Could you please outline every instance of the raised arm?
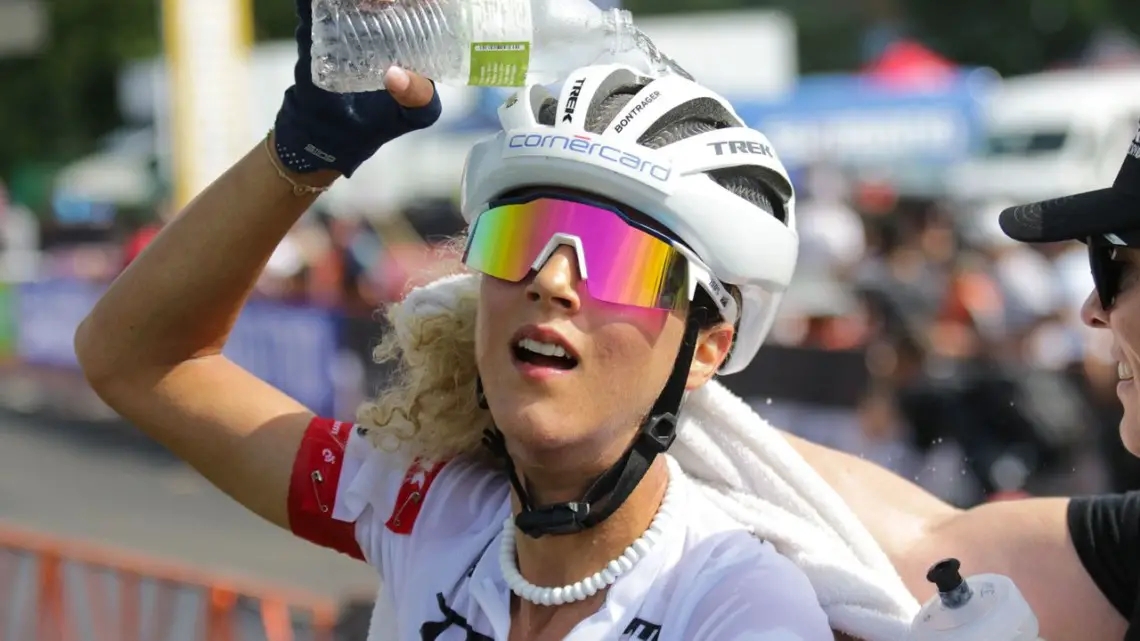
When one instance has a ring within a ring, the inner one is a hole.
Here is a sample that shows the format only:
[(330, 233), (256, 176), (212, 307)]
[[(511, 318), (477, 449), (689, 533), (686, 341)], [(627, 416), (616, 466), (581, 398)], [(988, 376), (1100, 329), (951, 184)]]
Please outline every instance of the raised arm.
[(266, 145), (258, 145), (181, 212), (113, 284), (79, 328), (74, 345), (81, 365), (94, 390), (128, 421), (165, 446), (242, 504), (275, 524), (288, 528), (287, 498), (294, 457), (312, 416), (307, 408), (224, 358), (220, 353), (237, 316), (271, 253), (316, 196), (305, 186), (320, 189), (351, 173), (384, 143), (410, 131), (431, 125), (441, 110), (431, 81), (401, 72), (388, 74), (388, 91), (339, 96), (316, 89), (309, 79), (309, 1), (298, 0), (298, 58), (294, 85), (287, 93), (272, 136)]
[[(100, 396), (125, 418), (180, 457), (239, 502), (278, 525), (287, 526), (286, 497), (292, 460), (311, 415), (306, 408), (221, 356), (221, 348), (262, 267), (284, 235), (315, 198), (295, 195), (291, 186), (279, 177), (265, 149), (254, 149), (189, 205), (115, 282), (78, 329), (75, 349), (89, 382)], [(337, 175), (331, 172), (299, 178), (316, 185), (331, 183)]]
[(1031, 604), (1041, 624), (1041, 636), (1050, 641), (1121, 641), (1127, 623), (1087, 572), (1073, 544), (1067, 520), (1068, 499), (1038, 499), (993, 503), (966, 510), (954, 509), (916, 485), (873, 463), (793, 437), (784, 435), (806, 460), (848, 503), (889, 556), (911, 592), (922, 602), (934, 595), (934, 587), (924, 580), (928, 567), (944, 557), (960, 558), (965, 571), (971, 574), (993, 572), (1011, 577)]

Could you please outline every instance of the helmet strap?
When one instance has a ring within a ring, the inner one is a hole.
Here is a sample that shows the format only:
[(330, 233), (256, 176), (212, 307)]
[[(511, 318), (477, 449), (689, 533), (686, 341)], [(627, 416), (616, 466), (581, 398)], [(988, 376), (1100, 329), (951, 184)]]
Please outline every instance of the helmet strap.
[[(535, 506), (524, 485), (524, 479), (519, 478), (501, 432), (495, 426), (484, 432), (483, 445), (503, 463), (511, 484), (522, 506), (522, 510), (515, 518), (516, 527), (530, 538), (578, 533), (596, 526), (614, 514), (629, 497), (648, 471), (656, 457), (667, 450), (675, 440), (679, 414), (700, 328), (691, 314), (687, 321), (681, 346), (669, 378), (630, 446), (618, 461), (597, 478), (578, 501)], [(480, 378), (476, 380), (476, 396), (481, 408), (488, 409)]]

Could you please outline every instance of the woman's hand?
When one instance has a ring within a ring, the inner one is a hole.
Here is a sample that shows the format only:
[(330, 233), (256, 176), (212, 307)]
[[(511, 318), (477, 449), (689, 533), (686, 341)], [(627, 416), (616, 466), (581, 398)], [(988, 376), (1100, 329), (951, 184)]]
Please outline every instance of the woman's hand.
[(311, 0), (296, 0), (298, 26), (295, 32), (298, 56), (294, 71), (294, 84), (287, 92), (275, 124), (277, 149), (287, 169), (300, 174), (331, 169), (348, 177), (384, 144), (406, 133), (428, 127), (437, 120), (441, 112), (441, 105), (432, 81), (400, 69), (390, 70), (385, 80), (388, 91), (336, 94), (316, 87), (311, 78), (312, 19)]

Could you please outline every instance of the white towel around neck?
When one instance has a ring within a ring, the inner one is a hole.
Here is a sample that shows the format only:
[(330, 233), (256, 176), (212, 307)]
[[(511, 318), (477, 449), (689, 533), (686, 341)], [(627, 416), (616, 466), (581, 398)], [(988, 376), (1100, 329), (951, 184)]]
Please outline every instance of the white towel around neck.
[(689, 395), (682, 410), (678, 438), (670, 452), (713, 504), (769, 542), (804, 571), (811, 582), (834, 629), (866, 641), (903, 641), (919, 607), (882, 549), (838, 494), (810, 467), (781, 434), (738, 397), (714, 380)]

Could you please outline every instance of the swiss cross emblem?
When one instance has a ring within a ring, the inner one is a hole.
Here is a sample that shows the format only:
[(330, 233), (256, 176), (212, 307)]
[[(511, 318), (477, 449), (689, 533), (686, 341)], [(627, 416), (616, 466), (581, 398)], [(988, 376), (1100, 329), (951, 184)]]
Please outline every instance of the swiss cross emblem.
[(401, 485), (393, 511), (386, 525), (394, 533), (406, 535), (410, 534), (421, 509), (425, 497), (431, 485), (444, 466), (445, 462), (430, 464), (418, 459), (408, 469)]

